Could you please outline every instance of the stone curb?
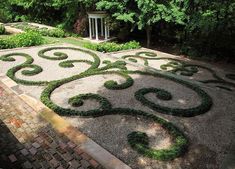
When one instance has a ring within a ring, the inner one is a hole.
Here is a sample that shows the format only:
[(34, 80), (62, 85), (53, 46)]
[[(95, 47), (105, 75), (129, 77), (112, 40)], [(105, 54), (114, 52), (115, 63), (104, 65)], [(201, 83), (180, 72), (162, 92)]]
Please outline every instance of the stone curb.
[(19, 90), (19, 85), (16, 83), (11, 79), (3, 74), (0, 74), (0, 81), (5, 84), (8, 88), (10, 90), (13, 92), (26, 103), (42, 116), (45, 120), (49, 122), (57, 132), (65, 135), (72, 141), (79, 146), (79, 148), (89, 155), (106, 169), (131, 169), (131, 168), (113, 155), (96, 143), (73, 126), (56, 113), (50, 109), (45, 106), (44, 104), (28, 95)]

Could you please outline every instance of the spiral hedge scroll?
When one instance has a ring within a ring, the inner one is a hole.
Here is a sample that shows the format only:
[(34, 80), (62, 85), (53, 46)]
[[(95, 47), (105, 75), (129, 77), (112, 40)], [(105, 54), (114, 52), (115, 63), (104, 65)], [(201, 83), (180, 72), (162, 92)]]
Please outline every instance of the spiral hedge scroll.
[[(199, 68), (204, 69), (211, 73), (214, 79), (209, 80), (205, 80), (201, 81), (200, 82), (208, 84), (208, 83), (212, 83), (215, 84), (219, 83), (225, 86), (216, 86), (218, 87), (229, 91), (233, 91), (230, 87), (235, 88), (235, 83), (231, 82), (228, 81), (216, 74), (216, 72), (212, 69), (205, 66), (193, 64), (189, 64), (184, 62), (184, 61), (178, 59), (165, 57), (158, 57), (156, 53), (152, 52), (137, 52), (136, 54), (132, 55), (125, 55), (120, 58), (126, 59), (132, 62), (137, 63), (138, 61), (137, 59), (143, 60), (145, 66), (149, 66), (149, 61), (154, 60), (156, 61), (161, 60), (168, 60), (169, 62), (160, 66), (160, 69), (174, 74), (179, 74), (183, 76), (192, 76), (197, 73)], [(235, 74), (226, 74), (225, 77), (231, 80), (235, 80)]]
[[(173, 138), (173, 143), (169, 148), (163, 149), (154, 149), (149, 146), (149, 142), (147, 134), (138, 131), (134, 131), (129, 134), (127, 138), (131, 147), (143, 155), (158, 160), (172, 160), (184, 154), (188, 147), (189, 142), (187, 136), (174, 125), (170, 122), (151, 113), (132, 108), (112, 107), (112, 105), (107, 98), (94, 93), (89, 93), (76, 95), (68, 99), (68, 104), (78, 109), (64, 108), (58, 105), (51, 100), (52, 92), (59, 87), (70, 82), (88, 77), (99, 75), (115, 75), (125, 79), (125, 81), (121, 83), (111, 80), (105, 82), (104, 87), (108, 90), (121, 90), (130, 88), (135, 82), (132, 76), (136, 74), (156, 78), (160, 77), (172, 81), (192, 90), (200, 97), (201, 103), (196, 107), (184, 109), (165, 107), (148, 100), (145, 95), (149, 93), (153, 93), (156, 94), (156, 99), (167, 101), (172, 99), (172, 94), (164, 89), (154, 88), (141, 88), (134, 93), (136, 99), (144, 106), (146, 106), (157, 112), (175, 116), (190, 117), (196, 116), (207, 112), (211, 107), (213, 103), (211, 97), (198, 86), (188, 81), (183, 80), (165, 73), (142, 71), (132, 71), (128, 70), (124, 61), (117, 61), (113, 62), (106, 60), (103, 61), (103, 66), (100, 65), (100, 58), (94, 53), (90, 51), (77, 48), (67, 47), (51, 47), (39, 51), (38, 56), (44, 59), (60, 61), (59, 65), (65, 69), (75, 66), (72, 64), (82, 62), (89, 65), (91, 67), (81, 73), (60, 80), (48, 81), (29, 81), (17, 78), (15, 75), (19, 70), (24, 75), (28, 75), (32, 76), (40, 73), (44, 70), (40, 66), (33, 63), (34, 61), (32, 57), (27, 54), (21, 53), (13, 53), (1, 56), (0, 60), (4, 61), (13, 62), (15, 61), (14, 57), (22, 57), (27, 60), (23, 63), (15, 66), (8, 70), (7, 75), (18, 83), (26, 85), (44, 85), (45, 88), (41, 94), (41, 101), (48, 107), (60, 115), (65, 116), (97, 117), (107, 115), (125, 115), (139, 117), (144, 119), (151, 120), (161, 125)], [(90, 55), (93, 59), (93, 61), (81, 59), (66, 60), (69, 56), (63, 51), (71, 50)], [(85, 100), (95, 100), (100, 104), (99, 108), (83, 111), (79, 110), (79, 107), (82, 106)], [(192, 66), (194, 65), (187, 65), (187, 66), (180, 64), (181, 68), (176, 71), (189, 71), (194, 73), (198, 70)], [(151, 58), (158, 58), (155, 54), (140, 52), (137, 57), (142, 58), (144, 54)], [(52, 56), (46, 54), (48, 51), (64, 50), (61, 52), (54, 52)], [(172, 62), (170, 66), (172, 67), (179, 66), (179, 64)]]

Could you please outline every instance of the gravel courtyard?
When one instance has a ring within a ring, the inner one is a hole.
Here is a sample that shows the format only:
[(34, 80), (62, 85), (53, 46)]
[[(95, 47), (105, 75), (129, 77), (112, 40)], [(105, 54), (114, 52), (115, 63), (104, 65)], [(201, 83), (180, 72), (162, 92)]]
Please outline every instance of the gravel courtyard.
[[(85, 134), (128, 165), (133, 168), (146, 169), (172, 169), (186, 168), (195, 169), (215, 169), (224, 166), (234, 147), (233, 142), (235, 135), (234, 131), (235, 127), (235, 84), (234, 75), (235, 71), (231, 69), (227, 70), (199, 62), (194, 62), (156, 51), (144, 49), (107, 54), (91, 51), (70, 45), (57, 45), (26, 48), (0, 51), (0, 74), (6, 74), (20, 85), (19, 89), (44, 103), (67, 120)], [(188, 141), (187, 150), (179, 156), (169, 160), (161, 160), (152, 158), (137, 152), (128, 142), (128, 135), (136, 131), (147, 134), (150, 150), (170, 149), (175, 142), (175, 136), (155, 120), (156, 116), (165, 119), (165, 123), (174, 125), (185, 137)], [(153, 118), (149, 118), (149, 114), (154, 115)], [(145, 115), (138, 114), (140, 112)]]

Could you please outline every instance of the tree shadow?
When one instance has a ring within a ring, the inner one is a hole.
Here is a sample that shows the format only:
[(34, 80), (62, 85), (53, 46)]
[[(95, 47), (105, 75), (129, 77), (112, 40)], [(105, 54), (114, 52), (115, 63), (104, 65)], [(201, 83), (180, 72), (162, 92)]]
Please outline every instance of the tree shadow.
[[(105, 81), (116, 79), (112, 76), (104, 77), (102, 82), (99, 78), (99, 83), (94, 76), (92, 80), (87, 80), (88, 85), (85, 80), (82, 81), (83, 87), (81, 91), (81, 83), (79, 80), (72, 82), (63, 86), (66, 91), (66, 98), (62, 102), (67, 105), (67, 97), (73, 96), (75, 95), (74, 91), (79, 91), (81, 92), (75, 94), (84, 94), (89, 92), (98, 94), (108, 99), (111, 103), (113, 107), (122, 107), (142, 110), (166, 119), (174, 124), (187, 135), (190, 141), (190, 145), (186, 154), (171, 161), (162, 161), (150, 159), (139, 154), (128, 145), (127, 138), (128, 134), (134, 131), (139, 131), (146, 132), (150, 139), (151, 145), (157, 149), (168, 147), (171, 143), (172, 139), (165, 130), (151, 120), (150, 119), (146, 120), (139, 116), (121, 115), (108, 115), (92, 118), (83, 118), (75, 116), (64, 118), (100, 145), (117, 157), (133, 168), (139, 168), (143, 169), (152, 168), (172, 168), (176, 169), (181, 168), (199, 169), (197, 168), (206, 169), (211, 168), (215, 169), (219, 167), (217, 159), (220, 155), (216, 149), (212, 149), (208, 144), (204, 142), (202, 137), (206, 136), (208, 141), (212, 141), (214, 137), (216, 141), (210, 142), (213, 144), (218, 141), (223, 139), (217, 139), (220, 136), (215, 132), (216, 128), (207, 129), (207, 125), (212, 127), (214, 119), (214, 124), (219, 125), (215, 127), (221, 128), (221, 124), (217, 121), (217, 116), (221, 121), (223, 114), (216, 114), (222, 109), (215, 110), (223, 104), (221, 103), (215, 102), (217, 105), (210, 110), (210, 111), (198, 116), (187, 118), (168, 115), (157, 112), (148, 107), (144, 106), (134, 98), (135, 91), (141, 88), (146, 87), (146, 88), (153, 87), (161, 88), (169, 91), (172, 93), (174, 101), (163, 101), (159, 100), (154, 96), (148, 96), (152, 101), (169, 107), (177, 107), (186, 108), (193, 107), (200, 104), (200, 98), (187, 88), (164, 79), (160, 78), (156, 78), (153, 80), (144, 78), (143, 76), (136, 76), (134, 79), (134, 85), (126, 89), (120, 90), (110, 90), (104, 87), (103, 85)], [(90, 99), (83, 102), (90, 109), (95, 108), (90, 105), (94, 105)], [(228, 147), (228, 143), (226, 138), (225, 140), (226, 143), (222, 145), (216, 145), (216, 147)], [(226, 129), (231, 129), (231, 124), (226, 125)], [(230, 114), (227, 114), (224, 120), (228, 120)], [(209, 90), (209, 94), (213, 94), (214, 90)], [(231, 104), (227, 110), (231, 110), (233, 106)], [(98, 85), (98, 88), (91, 89), (91, 87)], [(84, 109), (81, 107), (76, 108), (79, 110)], [(217, 98), (217, 96), (213, 95), (213, 99)], [(222, 97), (227, 97), (226, 93)], [(214, 133), (209, 134), (212, 130)], [(63, 96), (61, 92), (59, 96)], [(78, 88), (75, 87), (80, 84)]]

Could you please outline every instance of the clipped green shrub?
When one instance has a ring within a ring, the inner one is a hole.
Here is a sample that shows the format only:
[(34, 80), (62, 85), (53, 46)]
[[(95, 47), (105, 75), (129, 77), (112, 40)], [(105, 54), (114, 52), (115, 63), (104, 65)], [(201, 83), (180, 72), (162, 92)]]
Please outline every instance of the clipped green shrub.
[(138, 42), (134, 40), (133, 41), (129, 41), (129, 42), (123, 44), (122, 46), (122, 50), (134, 49), (139, 48), (141, 47), (139, 42)]
[(0, 24), (0, 34), (4, 34), (5, 32), (5, 28), (3, 24)]
[(52, 37), (56, 37), (60, 38), (65, 37), (65, 32), (61, 29), (55, 28), (57, 29), (38, 29), (38, 31), (41, 35), (46, 36)]
[(8, 46), (11, 45), (5, 41), (7, 40), (3, 39), (0, 39), (0, 49), (5, 49), (10, 48), (12, 48)]
[(128, 42), (123, 44), (119, 44), (114, 42), (107, 42), (98, 44), (90, 43), (85, 44), (84, 47), (86, 47), (86, 48), (102, 52), (113, 52), (122, 50), (135, 49), (139, 48), (141, 47), (139, 42), (133, 41)]
[(15, 35), (12, 36), (8, 38), (2, 39), (0, 41), (0, 49), (6, 49), (11, 48), (24, 47), (40, 45), (44, 43), (44, 39), (39, 33), (32, 31), (28, 31), (28, 32)]
[(25, 22), (21, 23), (15, 24), (10, 24), (8, 25), (19, 29), (20, 29), (24, 31), (32, 31), (37, 32), (43, 36), (55, 37), (62, 38), (60, 37), (64, 37), (66, 36), (66, 32), (61, 29), (57, 28), (53, 29), (49, 29), (46, 27), (41, 27), (41, 28), (37, 26), (35, 26)]
[(11, 39), (12, 43), (14, 43), (16, 47), (21, 47), (34, 46), (43, 44), (44, 40), (42, 36), (38, 33), (34, 31), (28, 31), (28, 32), (20, 34), (18, 34), (10, 38), (10, 41)]

